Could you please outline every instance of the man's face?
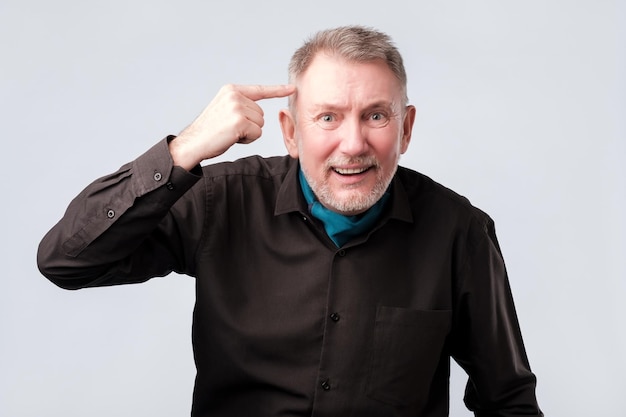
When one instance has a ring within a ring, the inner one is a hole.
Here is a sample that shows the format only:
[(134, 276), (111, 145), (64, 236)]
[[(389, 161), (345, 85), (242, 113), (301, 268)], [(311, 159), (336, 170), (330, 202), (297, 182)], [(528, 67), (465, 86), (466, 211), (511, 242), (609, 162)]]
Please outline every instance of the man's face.
[(403, 91), (399, 82), (384, 61), (357, 63), (319, 53), (304, 73), (297, 79), (297, 94), (294, 115), (285, 110), (281, 112), (280, 119), (286, 146), (291, 156), (299, 159), (304, 174), (319, 201), (327, 208), (345, 215), (359, 214), (370, 208), (381, 198), (395, 174), (400, 156), (407, 149), (415, 116), (415, 107), (402, 105)]

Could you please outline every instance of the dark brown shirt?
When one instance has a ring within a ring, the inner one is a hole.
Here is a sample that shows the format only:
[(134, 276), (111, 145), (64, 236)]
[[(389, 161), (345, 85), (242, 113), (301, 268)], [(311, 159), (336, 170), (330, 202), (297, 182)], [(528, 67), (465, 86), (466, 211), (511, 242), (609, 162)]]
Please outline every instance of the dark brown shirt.
[(193, 345), (197, 371), (192, 416), (377, 416), (447, 417), (450, 356), (469, 373), (466, 403), (479, 416), (541, 416), (535, 397), (535, 376), (531, 373), (523, 346), (506, 273), (491, 219), (463, 198), (422, 175), (401, 166), (392, 182), (390, 203), (375, 228), (338, 249), (309, 214), (297, 180), (298, 162), (288, 157), (251, 157), (231, 163), (220, 163), (188, 172), (172, 165), (165, 139), (133, 162), (89, 185), (70, 205), (64, 217), (42, 240), (37, 259), (42, 273), (64, 289), (140, 282), (175, 271), (196, 277), (197, 296), (193, 324)]

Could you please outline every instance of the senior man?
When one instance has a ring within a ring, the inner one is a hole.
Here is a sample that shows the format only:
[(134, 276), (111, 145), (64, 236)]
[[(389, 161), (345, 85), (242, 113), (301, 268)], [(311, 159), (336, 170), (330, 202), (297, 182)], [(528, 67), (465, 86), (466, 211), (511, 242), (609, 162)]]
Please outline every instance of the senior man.
[[(542, 416), (534, 395), (536, 380), (527, 361), (504, 265), (491, 219), (465, 199), (415, 171), (397, 165), (409, 145), (416, 110), (408, 104), (405, 71), (400, 53), (385, 33), (354, 25), (319, 32), (295, 52), (289, 67), (290, 84), (275, 86), (224, 86), (199, 117), (177, 136), (169, 136), (118, 171), (93, 182), (70, 204), (64, 217), (42, 240), (37, 258), (41, 272), (58, 286), (71, 289), (142, 282), (174, 271), (196, 277), (196, 303), (193, 319), (193, 346), (197, 372), (191, 416), (448, 416), (450, 357), (469, 374), (465, 402), (477, 416)], [(259, 138), (265, 118), (257, 100), (289, 96), (289, 106), (278, 115), (288, 155), (268, 158), (253, 156), (233, 162), (199, 165), (227, 151), (234, 143), (249, 143)]]

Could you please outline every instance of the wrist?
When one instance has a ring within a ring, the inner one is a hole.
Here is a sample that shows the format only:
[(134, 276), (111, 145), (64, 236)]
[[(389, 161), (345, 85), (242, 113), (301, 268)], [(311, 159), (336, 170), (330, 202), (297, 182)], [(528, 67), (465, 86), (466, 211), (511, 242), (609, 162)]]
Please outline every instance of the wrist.
[(189, 147), (186, 140), (182, 136), (178, 136), (172, 138), (168, 143), (169, 151), (173, 161), (174, 166), (179, 166), (185, 169), (185, 170), (190, 171), (201, 162), (194, 157), (194, 152), (190, 151)]

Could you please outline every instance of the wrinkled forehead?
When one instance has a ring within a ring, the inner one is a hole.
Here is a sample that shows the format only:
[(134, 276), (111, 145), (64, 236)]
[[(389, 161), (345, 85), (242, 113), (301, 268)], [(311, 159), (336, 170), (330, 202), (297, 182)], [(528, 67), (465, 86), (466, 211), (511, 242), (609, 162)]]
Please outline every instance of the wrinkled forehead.
[(318, 55), (295, 82), (298, 91), (292, 98), (293, 104), (321, 107), (326, 105), (334, 107), (344, 107), (357, 105), (368, 107), (381, 102), (401, 104), (404, 93), (401, 83), (384, 60), (374, 60), (359, 62), (328, 55)]
[(406, 102), (406, 89), (385, 60), (381, 59), (375, 59), (359, 61), (347, 59), (341, 56), (322, 51), (316, 54), (305, 69), (291, 83), (295, 84), (297, 88), (296, 93), (289, 97), (289, 105), (295, 112), (296, 104), (313, 101), (318, 104), (330, 101), (336, 104), (358, 97), (368, 101), (392, 101), (402, 108)]

